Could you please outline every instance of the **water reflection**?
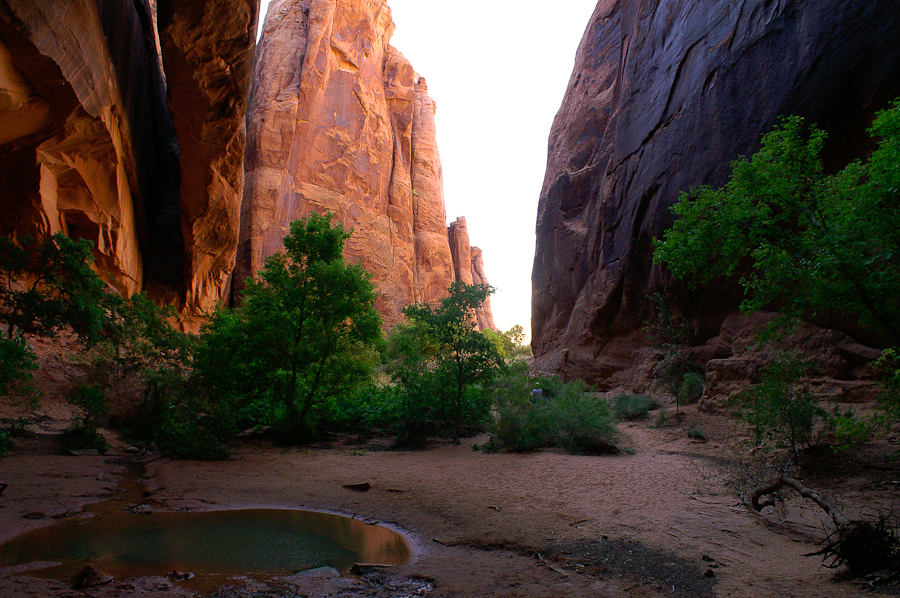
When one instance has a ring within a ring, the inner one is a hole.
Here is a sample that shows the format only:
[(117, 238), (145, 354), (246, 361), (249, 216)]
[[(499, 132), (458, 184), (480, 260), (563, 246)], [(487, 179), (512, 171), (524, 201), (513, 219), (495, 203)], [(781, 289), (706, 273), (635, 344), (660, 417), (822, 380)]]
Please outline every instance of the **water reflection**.
[(149, 516), (122, 511), (107, 512), (86, 521), (70, 521), (58, 526), (29, 533), (0, 546), (0, 567), (20, 566), (40, 561), (54, 561), (62, 564), (46, 572), (48, 576), (60, 578), (71, 575), (89, 561), (102, 571), (118, 578), (142, 575), (163, 575), (174, 570), (203, 574), (245, 575), (262, 574), (282, 575), (322, 566), (331, 566), (345, 573), (356, 562), (390, 565), (402, 564), (410, 560), (410, 550), (403, 538), (389, 529), (333, 514), (277, 509), (242, 510), (184, 513), (155, 512)]

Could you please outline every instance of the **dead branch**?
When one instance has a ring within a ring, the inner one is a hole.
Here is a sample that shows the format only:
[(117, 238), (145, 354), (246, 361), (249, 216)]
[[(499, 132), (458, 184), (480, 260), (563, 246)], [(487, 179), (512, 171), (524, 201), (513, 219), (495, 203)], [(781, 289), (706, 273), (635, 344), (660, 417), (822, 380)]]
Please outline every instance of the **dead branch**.
[(813, 501), (823, 509), (831, 518), (835, 525), (839, 529), (843, 528), (849, 524), (850, 520), (839, 511), (832, 503), (815, 491), (806, 487), (796, 479), (782, 475), (766, 486), (756, 489), (751, 493), (750, 500), (752, 508), (758, 512), (767, 506), (773, 506), (775, 501), (770, 498), (765, 498), (786, 486), (792, 488), (801, 496)]

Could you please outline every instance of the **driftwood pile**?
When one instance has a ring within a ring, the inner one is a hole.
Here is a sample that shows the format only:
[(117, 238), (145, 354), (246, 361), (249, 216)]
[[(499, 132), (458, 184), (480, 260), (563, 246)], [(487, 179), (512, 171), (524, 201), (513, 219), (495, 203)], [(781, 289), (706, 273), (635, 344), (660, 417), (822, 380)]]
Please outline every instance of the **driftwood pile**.
[(834, 530), (823, 543), (821, 549), (805, 556), (822, 556), (825, 566), (836, 568), (846, 565), (849, 574), (854, 578), (863, 578), (866, 584), (872, 586), (888, 583), (900, 579), (900, 540), (897, 529), (889, 515), (881, 514), (872, 519), (850, 519), (818, 492), (805, 486), (799, 481), (783, 474), (767, 485), (756, 489), (750, 495), (750, 506), (757, 512), (761, 512), (765, 507), (775, 505), (773, 495), (784, 488), (791, 488), (801, 496), (814, 502), (830, 517), (834, 525)]

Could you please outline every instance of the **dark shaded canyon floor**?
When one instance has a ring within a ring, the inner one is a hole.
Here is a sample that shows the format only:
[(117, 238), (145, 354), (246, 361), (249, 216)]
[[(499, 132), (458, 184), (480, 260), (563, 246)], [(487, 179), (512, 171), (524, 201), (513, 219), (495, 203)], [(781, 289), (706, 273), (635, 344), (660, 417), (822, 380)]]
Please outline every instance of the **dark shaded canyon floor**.
[[(687, 438), (688, 423), (654, 430), (646, 422), (622, 425), (634, 454), (612, 457), (571, 456), (551, 450), (534, 454), (488, 454), (472, 450), (473, 442), (483, 443), (485, 438), (469, 439), (460, 446), (440, 445), (421, 451), (385, 451), (375, 444), (339, 443), (329, 448), (289, 449), (243, 445), (231, 460), (219, 463), (176, 461), (146, 456), (147, 503), (155, 510), (199, 510), (258, 507), (305, 508), (334, 511), (368, 521), (383, 522), (409, 535), (416, 557), (407, 565), (342, 579), (326, 569), (266, 582), (235, 578), (213, 595), (219, 598), (245, 598), (317, 596), (558, 597), (675, 596), (708, 597), (830, 597), (871, 595), (850, 582), (840, 581), (815, 558), (804, 557), (824, 534), (824, 521), (815, 507), (793, 496), (779, 509), (758, 517), (744, 508), (729, 481), (748, 473), (732, 461), (726, 440), (736, 433), (731, 420), (690, 410), (686, 420), (706, 431), (707, 442)], [(53, 517), (73, 513), (115, 491), (124, 469), (120, 458), (96, 456), (62, 457), (44, 453), (39, 441), (31, 441), (0, 461), (0, 479), (10, 485), (0, 496), (0, 541), (54, 522)], [(68, 584), (1, 572), (0, 595), (7, 597), (69, 596), (183, 596), (191, 593), (178, 582), (163, 578), (118, 579), (97, 588), (73, 591)], [(835, 486), (822, 488), (847, 508), (889, 504), (897, 495), (897, 471), (848, 467), (834, 473)], [(359, 493), (342, 485), (368, 481), (372, 489)], [(48, 519), (25, 518), (38, 512)]]

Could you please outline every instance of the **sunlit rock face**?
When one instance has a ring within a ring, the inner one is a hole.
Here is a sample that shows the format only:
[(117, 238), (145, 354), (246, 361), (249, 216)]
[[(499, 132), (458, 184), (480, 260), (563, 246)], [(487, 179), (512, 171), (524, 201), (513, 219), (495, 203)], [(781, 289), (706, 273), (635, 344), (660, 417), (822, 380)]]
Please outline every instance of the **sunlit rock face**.
[(456, 279), (447, 231), (441, 164), (436, 142), (434, 105), (425, 83), (402, 54), (388, 44), (395, 28), (386, 2), (377, 0), (277, 0), (270, 5), (258, 51), (249, 109), (245, 188), (235, 286), (262, 266), (266, 257), (281, 249), (290, 222), (309, 213), (331, 211), (353, 234), (347, 244), (345, 257), (369, 270), (379, 293), (377, 307), (388, 326), (401, 321), (403, 306), (415, 302), (429, 302), (444, 296), (450, 283)]
[[(448, 226), (448, 234), (454, 267), (455, 280), (467, 284), (477, 284), (490, 285), (485, 275), (481, 248), (471, 246), (465, 217), (460, 217)], [(489, 296), (483, 305), (474, 311), (477, 329), (496, 329), (491, 309)]]
[[(797, 114), (807, 117), (829, 132), (826, 162), (834, 168), (866, 152), (866, 129), (874, 113), (900, 92), (900, 3), (856, 0), (823, 0), (818, 2), (738, 0), (732, 2), (621, 0), (600, 0), (577, 53), (574, 71), (550, 136), (548, 163), (537, 216), (537, 243), (533, 274), (532, 345), (538, 369), (609, 386), (617, 383), (616, 375), (630, 365), (633, 350), (646, 343), (641, 330), (647, 317), (647, 294), (662, 289), (686, 297), (651, 260), (651, 243), (673, 222), (669, 209), (680, 192), (703, 184), (720, 185), (726, 180), (732, 159), (756, 151), (762, 134), (770, 130), (780, 115)], [(724, 317), (737, 306), (737, 296), (727, 288), (688, 299), (701, 333), (714, 337)]]
[(226, 296), (234, 266), (240, 226), (240, 211), (244, 182), (243, 162), (246, 132), (245, 119), (256, 40), (259, 0), (158, 0), (159, 36), (168, 92), (168, 102), (179, 146), (180, 182), (178, 208), (180, 229), (183, 242), (183, 273), (186, 290), (184, 315), (194, 320), (220, 302), (229, 300)]
[(105, 280), (125, 293), (141, 289), (146, 262), (141, 247), (147, 236), (147, 219), (152, 217), (159, 191), (149, 175), (165, 157), (165, 146), (156, 133), (166, 130), (158, 66), (145, 44), (142, 18), (149, 18), (150, 8), (138, 1), (126, 7), (86, 0), (47, 1), (5, 0), (0, 5), (0, 165), (0, 183), (5, 191), (0, 226), (3, 234), (42, 236), (60, 232), (93, 241), (98, 267)]
[(0, 183), (4, 189), (0, 234), (43, 236), (58, 232), (92, 240), (99, 273), (110, 285), (127, 294), (147, 288), (156, 299), (182, 307), (187, 321), (225, 296), (234, 261), (243, 178), (244, 111), (249, 82), (258, 0), (136, 0), (130, 3), (89, 0), (1, 0), (0, 5)]

